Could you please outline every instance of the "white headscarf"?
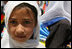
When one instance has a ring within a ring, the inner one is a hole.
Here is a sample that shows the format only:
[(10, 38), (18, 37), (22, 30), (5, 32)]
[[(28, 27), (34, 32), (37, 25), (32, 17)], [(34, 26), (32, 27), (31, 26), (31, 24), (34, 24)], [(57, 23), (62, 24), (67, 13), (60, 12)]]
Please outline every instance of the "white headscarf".
[[(8, 34), (8, 33), (5, 33), (6, 35), (3, 36), (3, 39), (1, 40), (1, 46), (3, 48), (7, 47), (8, 48), (10, 47), (10, 48), (18, 48), (19, 47), (19, 48), (34, 48), (35, 47), (36, 48), (36, 47), (41, 47), (41, 46), (39, 46), (39, 32), (40, 32), (40, 29), (39, 29), (39, 23), (37, 23), (37, 25), (35, 29), (36, 29), (36, 32), (34, 32), (34, 38), (36, 38), (36, 39), (30, 39), (30, 40), (28, 40), (26, 42), (23, 43), (17, 43), (15, 40), (12, 39)], [(5, 24), (8, 31), (8, 21), (12, 11), (13, 11), (14, 8), (18, 5), (22, 3), (27, 3), (33, 6), (37, 9), (37, 12), (38, 12), (37, 18), (38, 17), (37, 20), (39, 21), (39, 17), (41, 15), (41, 12), (36, 1), (8, 1), (8, 3), (6, 4), (6, 6), (5, 6), (5, 11), (4, 12), (5, 12)], [(8, 41), (8, 40), (10, 40)], [(7, 43), (9, 43), (7, 44)], [(43, 47), (43, 46), (42, 47)]]
[(55, 4), (52, 6), (50, 7), (49, 5), (50, 10), (49, 8), (48, 11), (40, 17), (40, 22), (43, 22), (48, 21), (54, 18), (59, 17), (64, 17), (68, 19), (71, 25), (71, 1), (55, 1)]

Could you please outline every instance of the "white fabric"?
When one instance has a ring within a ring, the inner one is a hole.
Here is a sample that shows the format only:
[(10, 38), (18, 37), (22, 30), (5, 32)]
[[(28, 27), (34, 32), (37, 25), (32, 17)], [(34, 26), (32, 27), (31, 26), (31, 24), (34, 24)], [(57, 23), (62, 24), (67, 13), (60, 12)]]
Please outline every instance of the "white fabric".
[(1, 6), (4, 6), (5, 5), (3, 1), (1, 1)]
[(48, 21), (54, 18), (59, 17), (64, 17), (68, 19), (71, 25), (71, 1), (56, 1), (54, 5), (49, 8), (51, 9), (48, 9), (48, 11), (40, 17), (40, 22), (43, 22)]
[[(34, 32), (34, 39), (31, 39), (23, 43), (18, 43), (11, 38), (7, 32), (5, 32), (3, 37), (1, 41), (1, 48), (43, 48), (41, 47), (45, 48), (44, 47), (43, 45), (39, 43), (39, 23), (37, 23), (36, 30), (36, 32)], [(41, 12), (38, 6), (36, 1), (8, 1), (8, 2), (5, 6), (5, 11), (4, 9), (5, 15), (5, 24), (8, 31), (8, 21), (11, 13), (14, 8), (18, 5), (25, 2), (26, 3), (30, 4), (31, 5), (35, 6), (38, 12), (38, 17), (37, 15), (38, 18), (37, 18), (39, 22), (39, 16), (41, 15)], [(35, 40), (35, 38), (36, 38), (36, 39)]]

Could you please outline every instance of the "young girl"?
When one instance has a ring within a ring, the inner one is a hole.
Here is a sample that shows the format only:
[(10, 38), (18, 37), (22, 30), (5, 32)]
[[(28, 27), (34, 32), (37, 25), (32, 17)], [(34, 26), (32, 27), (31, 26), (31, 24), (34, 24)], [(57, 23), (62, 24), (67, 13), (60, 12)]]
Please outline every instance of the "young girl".
[(38, 24), (40, 13), (41, 15), (41, 12), (38, 6), (36, 1), (8, 1), (8, 2), (5, 7), (5, 22), (7, 30), (7, 32), (5, 32), (3, 37), (1, 41), (1, 48), (43, 48), (41, 47), (45, 48), (44, 47), (40, 42), (39, 44), (39, 22)]

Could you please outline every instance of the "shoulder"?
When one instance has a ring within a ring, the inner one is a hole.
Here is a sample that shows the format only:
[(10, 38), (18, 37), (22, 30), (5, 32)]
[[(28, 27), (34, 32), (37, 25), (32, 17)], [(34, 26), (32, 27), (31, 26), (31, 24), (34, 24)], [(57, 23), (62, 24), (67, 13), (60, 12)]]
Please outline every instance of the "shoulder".
[(47, 47), (59, 47), (57, 46), (62, 47), (61, 43), (62, 44), (66, 43), (64, 42), (66, 41), (70, 39), (71, 39), (71, 31), (70, 33), (71, 29), (70, 24), (68, 20), (64, 19), (62, 20), (61, 20), (54, 24), (49, 27), (51, 28), (49, 28), (51, 32), (50, 31), (50, 35), (51, 36), (47, 37), (46, 41)]
[(59, 24), (70, 25), (70, 22), (66, 19), (62, 19), (64, 20), (61, 20), (58, 22)]
[(50, 26), (49, 25), (50, 30), (56, 30), (58, 27), (58, 29), (62, 27), (63, 28), (67, 29), (71, 27), (69, 26), (71, 26), (69, 21), (66, 19), (62, 19), (64, 20), (61, 20), (57, 22)]

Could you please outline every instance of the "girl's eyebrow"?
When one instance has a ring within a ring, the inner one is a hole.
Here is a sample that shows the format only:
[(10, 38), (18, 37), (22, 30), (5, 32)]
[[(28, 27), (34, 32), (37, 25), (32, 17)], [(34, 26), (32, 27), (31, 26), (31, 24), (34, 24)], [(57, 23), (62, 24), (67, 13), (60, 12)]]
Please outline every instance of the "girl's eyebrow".
[[(33, 19), (26, 18), (24, 19), (21, 20), (28, 21), (33, 21)], [(15, 18), (11, 18), (8, 20), (18, 20)]]
[(8, 20), (17, 20), (15, 18), (11, 18)]
[(34, 21), (32, 19), (22, 19), (25, 20)]

